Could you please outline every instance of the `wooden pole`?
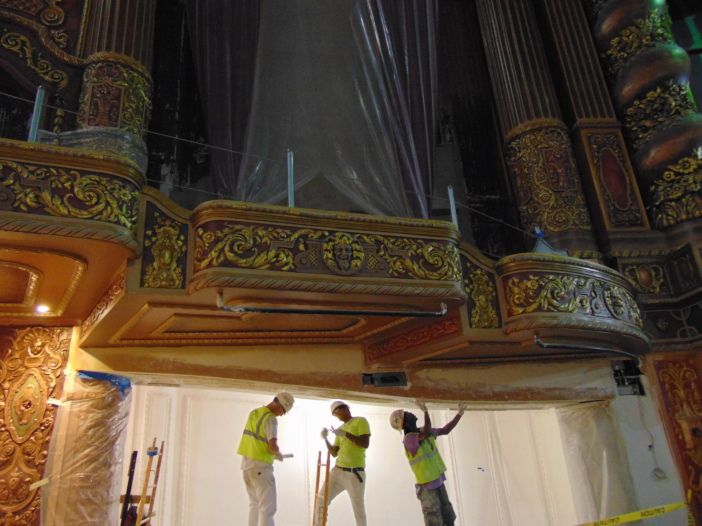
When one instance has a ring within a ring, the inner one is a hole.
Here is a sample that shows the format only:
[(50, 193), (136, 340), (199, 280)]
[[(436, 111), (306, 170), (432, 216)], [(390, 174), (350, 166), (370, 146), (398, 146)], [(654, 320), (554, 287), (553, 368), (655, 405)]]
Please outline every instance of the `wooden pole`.
[(154, 458), (158, 452), (158, 448), (156, 448), (156, 438), (154, 437), (152, 446), (147, 449), (147, 454), (148, 458), (146, 468), (144, 474), (143, 486), (137, 512), (137, 517), (136, 526), (141, 526), (146, 498), (152, 463)]
[(148, 521), (146, 522), (146, 526), (151, 526), (151, 519), (153, 511), (157, 488), (160, 472), (164, 450), (164, 441), (162, 441), (158, 453), (158, 458), (156, 467), (155, 472), (155, 476), (150, 499), (149, 504), (149, 508), (147, 513)]
[(314, 501), (312, 519), (312, 526), (316, 526), (318, 497), (320, 477), (321, 465), (321, 456), (322, 452), (319, 450), (318, 455), (316, 474), (315, 486)]
[(327, 522), (327, 516), (329, 500), (329, 485), (330, 463), (330, 452), (327, 450), (327, 454), (325, 466), (325, 474), (324, 495), (322, 521), (322, 526), (326, 526)]

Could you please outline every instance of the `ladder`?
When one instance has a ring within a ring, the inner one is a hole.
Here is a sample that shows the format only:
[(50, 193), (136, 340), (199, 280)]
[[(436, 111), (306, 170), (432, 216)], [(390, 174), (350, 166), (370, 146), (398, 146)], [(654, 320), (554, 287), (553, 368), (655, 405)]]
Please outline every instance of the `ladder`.
[[(330, 452), (327, 450), (326, 458), (326, 462), (322, 464), (322, 453), (320, 450), (318, 453), (315, 488), (315, 494), (313, 512), (312, 526), (326, 526), (327, 522), (328, 507), (329, 503), (328, 499), (330, 464)], [(325, 469), (324, 488), (322, 513), (322, 517), (317, 517), (317, 511), (321, 469), (323, 466)], [(318, 518), (322, 522), (318, 524)]]
[[(120, 526), (151, 526), (151, 519), (155, 516), (153, 510), (164, 450), (164, 441), (161, 442), (160, 448), (156, 447), (156, 438), (154, 438), (151, 446), (147, 448), (147, 460), (143, 478), (142, 491), (140, 495), (131, 495), (130, 493), (134, 471), (134, 462), (136, 458), (136, 450), (132, 455), (132, 461), (130, 465), (129, 477), (126, 494), (121, 496), (119, 501), (123, 503), (123, 510), (121, 518)], [(150, 486), (149, 484), (152, 472), (153, 470), (154, 474), (154, 483)], [(156, 469), (152, 470), (153, 459), (157, 458)], [(145, 514), (145, 508), (148, 503), (148, 510)], [(150, 487), (151, 493), (146, 494)]]

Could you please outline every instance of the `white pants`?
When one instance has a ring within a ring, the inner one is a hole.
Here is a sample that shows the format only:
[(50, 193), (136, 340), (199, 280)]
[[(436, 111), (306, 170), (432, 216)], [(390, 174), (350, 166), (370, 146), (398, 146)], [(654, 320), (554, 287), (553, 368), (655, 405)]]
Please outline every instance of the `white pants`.
[[(330, 505), (333, 499), (343, 491), (347, 491), (351, 502), (357, 526), (367, 526), (364, 499), (366, 474), (363, 472), (357, 472), (363, 481), (361, 483), (355, 473), (345, 471), (335, 467), (330, 471), (329, 488), (329, 496), (328, 501)], [(322, 486), (317, 497), (317, 505), (315, 525), (321, 526), (322, 522), (321, 520), (324, 501), (324, 487)]]
[(249, 517), (248, 526), (274, 526), (274, 516), (276, 512), (276, 490), (273, 466), (262, 468), (257, 468), (247, 469), (243, 471), (243, 476), (250, 502), (249, 507)]

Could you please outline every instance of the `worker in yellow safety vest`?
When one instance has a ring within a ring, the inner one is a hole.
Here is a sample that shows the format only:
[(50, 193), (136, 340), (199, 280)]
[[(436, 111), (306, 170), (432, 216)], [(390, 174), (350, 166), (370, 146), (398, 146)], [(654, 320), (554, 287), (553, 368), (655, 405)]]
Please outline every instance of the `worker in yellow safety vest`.
[(393, 411), (390, 417), (390, 423), (393, 428), (404, 433), (403, 442), (406, 456), (416, 480), (416, 493), (420, 502), (426, 526), (453, 526), (456, 516), (448, 497), (445, 485), (445, 475), (446, 467), (436, 446), (436, 437), (448, 434), (457, 424), (466, 408), (463, 404), (459, 405), (458, 411), (454, 418), (442, 428), (432, 428), (429, 414), (425, 403), (417, 399), (416, 404), (424, 414), (424, 424), (421, 430), (417, 427), (417, 417), (410, 412), (400, 409)]
[(244, 481), (250, 501), (248, 526), (274, 526), (274, 516), (277, 508), (276, 488), (272, 465), (274, 460), (283, 460), (277, 441), (277, 417), (289, 412), (295, 402), (293, 396), (286, 392), (280, 392), (275, 397), (272, 402), (265, 406), (250, 411), (237, 452), (242, 458), (241, 466)]
[[(356, 526), (366, 526), (367, 522), (364, 500), (366, 476), (365, 471), (365, 458), (370, 439), (370, 428), (368, 422), (364, 417), (353, 417), (347, 403), (337, 399), (331, 405), (331, 414), (342, 422), (342, 426), (322, 429), (321, 436), (332, 456), (336, 457), (335, 467), (331, 470), (328, 489), (329, 493), (327, 501), (328, 504), (343, 491), (347, 491), (352, 505)], [(315, 524), (322, 524), (322, 516), (324, 504), (324, 486), (318, 494)], [(329, 442), (328, 437), (331, 431), (336, 437), (333, 444)]]

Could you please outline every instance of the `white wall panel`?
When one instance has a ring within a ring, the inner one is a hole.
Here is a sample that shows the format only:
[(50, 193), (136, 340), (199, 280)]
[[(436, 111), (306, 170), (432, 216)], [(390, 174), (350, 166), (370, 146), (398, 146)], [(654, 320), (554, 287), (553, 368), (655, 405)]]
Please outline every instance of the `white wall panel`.
[[(157, 506), (159, 513), (152, 526), (242, 525), (246, 523), (248, 503), (236, 451), (248, 411), (270, 401), (270, 396), (232, 391), (136, 386), (126, 451), (139, 447), (141, 454), (154, 436), (166, 440), (166, 452)], [(494, 413), (481, 411), (466, 413), (452, 434), (437, 441), (448, 468), (447, 489), (458, 515), (457, 526), (569, 526), (572, 514), (561, 446), (555, 416), (547, 411), (509, 411)], [(366, 504), (369, 524), (401, 524), (405, 526), (423, 525), (420, 506), (415, 494), (413, 477), (404, 454), (401, 434), (390, 427), (387, 419), (393, 407), (351, 403), (352, 414), (369, 419), (372, 435), (367, 457)], [(279, 418), (279, 443), (283, 452), (295, 454), (294, 458), (275, 465), (278, 494), (277, 526), (309, 526), (311, 522), (317, 454), (324, 444), (319, 435), (321, 427), (341, 424), (329, 412), (330, 400), (299, 400), (291, 413)], [(329, 526), (351, 526), (355, 524), (348, 496), (343, 493), (331, 504)], [(454, 416), (451, 411), (432, 411), (434, 426), (438, 428)]]

